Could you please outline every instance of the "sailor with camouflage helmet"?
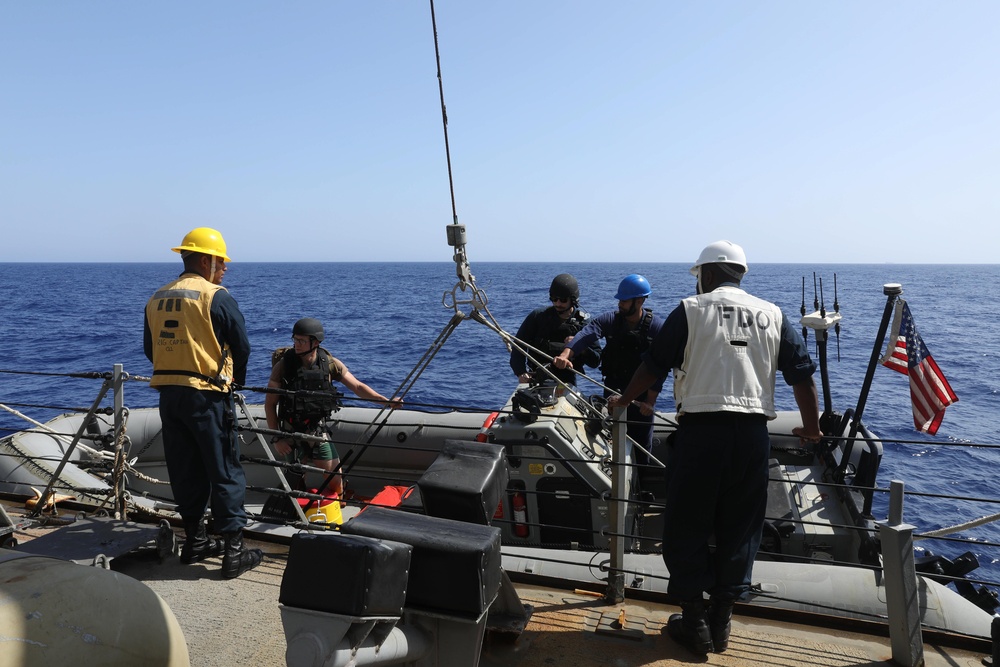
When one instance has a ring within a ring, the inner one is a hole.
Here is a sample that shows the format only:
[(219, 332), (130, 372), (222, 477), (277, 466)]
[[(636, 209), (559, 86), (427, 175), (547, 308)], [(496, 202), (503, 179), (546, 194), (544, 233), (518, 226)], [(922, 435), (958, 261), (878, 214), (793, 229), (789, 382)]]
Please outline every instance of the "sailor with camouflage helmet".
[[(340, 360), (334, 357), (319, 344), (326, 338), (322, 323), (314, 318), (301, 318), (293, 325), (292, 334), (293, 347), (276, 350), (268, 387), (285, 390), (285, 393), (268, 393), (265, 399), (265, 413), (269, 429), (327, 436), (326, 421), (338, 404), (336, 391), (332, 383), (339, 382), (361, 398), (385, 404), (394, 409), (403, 405), (401, 400), (387, 398), (356, 378)], [(276, 453), (290, 461), (322, 468), (330, 473), (336, 470), (340, 462), (335, 446), (329, 441), (317, 442), (284, 437), (272, 438)], [(326, 487), (340, 496), (343, 492), (343, 479), (338, 473)]]
[[(219, 231), (204, 226), (190, 231), (173, 251), (181, 254), (185, 271), (175, 280), (157, 290), (145, 306), (143, 350), (154, 366), (150, 385), (158, 390), (164, 452), (173, 496), (184, 525), (186, 539), (181, 552), (181, 562), (188, 564), (223, 554), (222, 576), (230, 579), (262, 563), (262, 551), (243, 547), (242, 531), (248, 521), (244, 507), (246, 481), (239, 454), (231, 383), (244, 384), (250, 349), (244, 318), (231, 294), (221, 285), (229, 260), (225, 242)], [(208, 537), (203, 517), (210, 502), (214, 527), (223, 536), (223, 541)]]
[[(523, 321), (516, 334), (517, 339), (539, 350), (541, 354), (530, 351), (528, 356), (515, 347), (510, 353), (510, 366), (520, 382), (525, 383), (534, 380), (543, 380), (548, 376), (537, 372), (539, 367), (547, 364), (551, 358), (557, 356), (573, 338), (591, 319), (591, 315), (579, 306), (580, 291), (576, 278), (569, 273), (556, 275), (550, 286), (549, 297), (552, 305), (533, 310)], [(579, 353), (578, 360), (581, 365), (596, 367), (600, 363), (601, 349), (597, 342)], [(575, 373), (571, 370), (552, 370), (561, 382), (571, 385), (575, 384)]]

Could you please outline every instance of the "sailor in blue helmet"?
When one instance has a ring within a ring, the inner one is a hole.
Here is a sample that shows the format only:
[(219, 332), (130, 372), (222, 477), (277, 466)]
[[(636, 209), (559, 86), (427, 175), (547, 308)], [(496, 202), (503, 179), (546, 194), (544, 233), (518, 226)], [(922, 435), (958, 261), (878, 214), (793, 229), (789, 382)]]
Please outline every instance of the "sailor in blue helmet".
[[(651, 287), (644, 275), (632, 274), (621, 280), (614, 298), (618, 301), (618, 308), (600, 315), (589, 322), (554, 360), (553, 364), (559, 369), (572, 368), (574, 359), (602, 338), (606, 341), (601, 356), (601, 369), (606, 397), (622, 392), (641, 363), (641, 355), (647, 350), (663, 324), (663, 319), (644, 306), (646, 300), (651, 294)], [(647, 464), (649, 460), (647, 454), (652, 445), (654, 407), (663, 382), (658, 379), (648, 390), (629, 406), (627, 412), (628, 436), (646, 451), (636, 450), (634, 460), (640, 464)]]
[[(549, 295), (551, 305), (533, 310), (523, 321), (516, 334), (516, 338), (539, 350), (541, 354), (529, 351), (528, 357), (515, 347), (510, 353), (510, 366), (520, 382), (543, 381), (548, 376), (538, 371), (539, 367), (548, 364), (551, 357), (558, 355), (573, 338), (590, 320), (591, 316), (579, 306), (580, 291), (576, 278), (569, 273), (556, 275), (550, 286)], [(597, 343), (582, 351), (578, 358), (579, 364), (595, 367), (600, 363), (601, 348)], [(575, 384), (575, 374), (570, 370), (553, 370), (554, 374), (563, 382), (570, 385)]]
[(663, 557), (671, 575), (667, 591), (681, 602), (682, 614), (671, 615), (667, 627), (669, 636), (698, 655), (727, 649), (733, 602), (749, 590), (753, 561), (760, 544), (767, 499), (769, 444), (767, 421), (776, 417), (774, 396), (777, 371), (792, 388), (803, 425), (792, 430), (807, 443), (821, 440), (817, 391), (812, 376), (816, 369), (800, 334), (777, 306), (747, 293), (739, 286), (748, 269), (743, 248), (728, 241), (718, 241), (707, 246), (690, 272), (697, 277), (697, 295), (684, 299), (669, 315), (621, 397), (608, 400), (611, 406), (627, 405), (643, 395), (649, 386), (673, 369), (678, 426), (667, 465), (664, 522)]

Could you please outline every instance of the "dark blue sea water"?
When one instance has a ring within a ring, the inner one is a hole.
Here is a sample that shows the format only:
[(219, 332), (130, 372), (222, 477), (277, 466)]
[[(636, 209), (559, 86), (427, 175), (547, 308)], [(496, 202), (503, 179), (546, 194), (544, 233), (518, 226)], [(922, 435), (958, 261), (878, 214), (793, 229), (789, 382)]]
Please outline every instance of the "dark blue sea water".
[[(996, 428), (1000, 404), (1000, 341), (991, 334), (998, 311), (1000, 266), (918, 265), (772, 265), (753, 265), (743, 284), (752, 293), (778, 303), (789, 317), (798, 318), (804, 276), (808, 311), (812, 311), (814, 270), (823, 283), (827, 310), (833, 307), (833, 281), (836, 274), (840, 309), (844, 316), (837, 362), (837, 340), (831, 336), (831, 391), (835, 408), (841, 411), (856, 404), (885, 302), (882, 284), (900, 282), (920, 333), (961, 400), (949, 409), (937, 437), (913, 431), (906, 377), (883, 368), (877, 369), (863, 421), (887, 441), (879, 486), (901, 478), (909, 490), (970, 496), (1000, 496), (996, 475), (1000, 452), (994, 449), (949, 446), (957, 443), (1000, 443)], [(305, 315), (322, 319), (329, 333), (325, 345), (359, 377), (387, 396), (395, 389), (446, 325), (452, 312), (442, 307), (442, 297), (457, 281), (451, 263), (234, 263), (224, 282), (242, 307), (253, 348), (247, 385), (266, 385), (273, 348), (288, 344), (292, 322)], [(73, 264), (0, 264), (6, 345), (0, 346), (0, 369), (63, 372), (108, 371), (118, 362), (131, 374), (148, 375), (152, 370), (141, 350), (143, 306), (153, 290), (178, 275), (180, 264)], [(513, 333), (529, 310), (545, 303), (551, 277), (567, 270), (580, 279), (582, 305), (595, 314), (615, 307), (613, 296), (620, 278), (635, 271), (646, 275), (654, 289), (649, 305), (663, 315), (695, 288), (685, 264), (482, 263), (472, 265), (479, 285), (490, 296), (489, 309), (502, 326)], [(515, 384), (502, 341), (482, 325), (469, 321), (462, 323), (411, 392), (407, 401), (493, 409), (502, 405)], [(90, 406), (99, 388), (99, 381), (0, 373), (0, 403), (28, 403), (61, 406)], [(999, 511), (1000, 507), (957, 500), (907, 498), (906, 520), (927, 531)], [(139, 383), (127, 384), (126, 403), (135, 407), (156, 405), (155, 392)], [(990, 564), (998, 550), (980, 550), (981, 576), (1000, 581), (1000, 566)], [(965, 533), (967, 537), (1000, 542), (1000, 526), (994, 524)], [(23, 421), (4, 412), (0, 416), (0, 434), (26, 427)], [(58, 411), (22, 407), (28, 415), (45, 422)], [(967, 547), (934, 543), (934, 552), (958, 554)], [(790, 390), (779, 387), (779, 406), (794, 409)], [(673, 409), (668, 389), (659, 408)], [(248, 394), (249, 402), (261, 402), (261, 395)]]

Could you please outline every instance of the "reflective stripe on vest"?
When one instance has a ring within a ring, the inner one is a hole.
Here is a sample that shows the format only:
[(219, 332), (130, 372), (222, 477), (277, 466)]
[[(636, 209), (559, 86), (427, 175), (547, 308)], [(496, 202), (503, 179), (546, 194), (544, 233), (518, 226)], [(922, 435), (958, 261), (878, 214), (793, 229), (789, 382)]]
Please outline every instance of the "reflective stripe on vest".
[(157, 291), (146, 305), (146, 316), (152, 338), (153, 377), (149, 385), (155, 387), (169, 385), (189, 386), (200, 390), (227, 391), (233, 372), (233, 363), (227, 349), (220, 346), (211, 318), (211, 304), (216, 292), (225, 288), (207, 281), (203, 277), (186, 273), (177, 280)]

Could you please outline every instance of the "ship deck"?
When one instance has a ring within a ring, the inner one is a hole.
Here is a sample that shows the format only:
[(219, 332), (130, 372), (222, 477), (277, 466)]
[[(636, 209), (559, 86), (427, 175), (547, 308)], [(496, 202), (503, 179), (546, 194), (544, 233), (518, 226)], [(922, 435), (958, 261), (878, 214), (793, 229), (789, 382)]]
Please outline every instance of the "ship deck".
[[(553, 665), (633, 667), (681, 664), (830, 667), (893, 665), (889, 637), (848, 631), (841, 627), (816, 625), (823, 618), (811, 618), (812, 626), (739, 614), (734, 617), (730, 648), (724, 653), (698, 657), (675, 644), (664, 632), (668, 616), (679, 609), (669, 604), (628, 598), (624, 603), (609, 605), (593, 593), (576, 589), (563, 590), (535, 584), (515, 583), (522, 601), (534, 609), (525, 631), (516, 638), (487, 635), (480, 664), (484, 667), (549, 667)], [(211, 667), (241, 664), (284, 666), (285, 643), (278, 602), (279, 590), (287, 559), (287, 544), (247, 541), (265, 552), (265, 563), (235, 580), (221, 580), (219, 558), (192, 565), (182, 565), (176, 557), (158, 558), (155, 548), (145, 548), (113, 559), (111, 568), (145, 583), (167, 602), (184, 632), (192, 667)], [(972, 667), (981, 665), (991, 649), (986, 642), (960, 648), (936, 643), (925, 635), (924, 659), (927, 667), (950, 666)], [(30, 540), (56, 528), (37, 527), (16, 533), (20, 549), (31, 551)], [(19, 509), (7, 504), (8, 513), (15, 517)]]

